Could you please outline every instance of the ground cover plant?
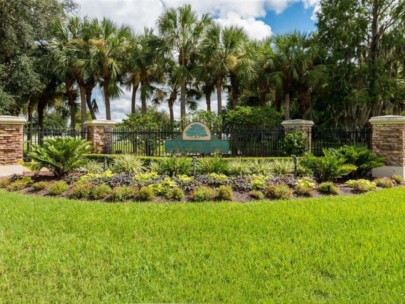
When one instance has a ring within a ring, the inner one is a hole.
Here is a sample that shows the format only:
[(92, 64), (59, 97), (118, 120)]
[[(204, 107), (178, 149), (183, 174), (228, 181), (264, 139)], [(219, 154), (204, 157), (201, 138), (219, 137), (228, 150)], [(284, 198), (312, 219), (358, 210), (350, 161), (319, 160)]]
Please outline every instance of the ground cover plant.
[(99, 302), (106, 303), (171, 302), (227, 302), (240, 303), (273, 301), (277, 303), (327, 302), (336, 303), (356, 302), (369, 303), (401, 303), (403, 299), (403, 283), (405, 228), (405, 188), (394, 188), (356, 196), (302, 199), (293, 201), (259, 202), (244, 204), (225, 203), (191, 204), (110, 204), (88, 203), (57, 198), (28, 196), (0, 190), (1, 271), (0, 282), (0, 299), (12, 303), (26, 303)]

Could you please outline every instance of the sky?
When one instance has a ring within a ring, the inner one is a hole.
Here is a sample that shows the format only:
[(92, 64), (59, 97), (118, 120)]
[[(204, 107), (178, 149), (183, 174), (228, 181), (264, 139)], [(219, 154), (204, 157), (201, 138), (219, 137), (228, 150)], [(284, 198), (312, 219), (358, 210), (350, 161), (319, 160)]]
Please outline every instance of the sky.
[[(142, 34), (144, 27), (155, 27), (157, 18), (169, 8), (176, 7), (189, 3), (197, 13), (208, 13), (218, 22), (224, 25), (235, 25), (243, 27), (251, 39), (262, 39), (269, 36), (291, 32), (295, 30), (303, 32), (310, 32), (315, 30), (316, 12), (319, 8), (319, 0), (187, 0), (76, 0), (79, 15), (99, 18), (106, 17), (113, 20), (118, 24), (125, 24), (130, 26), (137, 32)], [(130, 92), (124, 90), (123, 95), (111, 102), (112, 120), (121, 121), (130, 110)], [(100, 90), (96, 89), (93, 94), (98, 103), (100, 111), (97, 117), (101, 119), (105, 117), (103, 101), (103, 97)], [(212, 95), (212, 108), (216, 110), (216, 94)], [(178, 117), (179, 109), (177, 104), (175, 108), (175, 117)], [(204, 108), (205, 103), (202, 99), (199, 108)], [(137, 104), (141, 105), (138, 99)]]

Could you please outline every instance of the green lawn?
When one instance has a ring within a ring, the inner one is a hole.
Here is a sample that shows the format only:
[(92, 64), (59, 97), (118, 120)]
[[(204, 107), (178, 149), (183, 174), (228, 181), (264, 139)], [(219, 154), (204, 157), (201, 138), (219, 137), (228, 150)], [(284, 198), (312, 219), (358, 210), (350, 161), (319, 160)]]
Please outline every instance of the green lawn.
[(297, 200), (286, 202), (179, 204), (108, 204), (79, 202), (62, 199), (39, 198), (0, 191), (0, 303), (101, 303), (167, 302), (300, 303), (403, 303), (405, 292), (405, 188), (396, 188), (358, 196)]

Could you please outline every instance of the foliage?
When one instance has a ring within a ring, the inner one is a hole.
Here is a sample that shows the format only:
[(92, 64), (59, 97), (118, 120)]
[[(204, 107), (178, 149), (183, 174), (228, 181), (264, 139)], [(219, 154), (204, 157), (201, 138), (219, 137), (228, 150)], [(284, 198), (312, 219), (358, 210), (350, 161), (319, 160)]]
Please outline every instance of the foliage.
[(7, 185), (6, 188), (9, 191), (19, 191), (24, 189), (28, 187), (32, 184), (32, 179), (29, 177), (24, 177), (16, 180), (15, 180)]
[(208, 174), (208, 183), (211, 184), (226, 184), (228, 181), (228, 177), (224, 174), (223, 174), (212, 173)]
[(390, 178), (386, 177), (381, 177), (383, 178), (378, 178), (374, 180), (376, 186), (383, 188), (391, 188), (395, 186), (395, 182)]
[(287, 132), (287, 133), (284, 137), (282, 144), (282, 149), (285, 155), (289, 156), (293, 155), (297, 156), (301, 156), (308, 152), (309, 144), (308, 136), (306, 132), (299, 130), (294, 130)]
[(71, 192), (71, 197), (77, 199), (86, 198), (90, 198), (91, 193), (94, 186), (93, 184), (89, 183), (77, 183), (72, 187)]
[(287, 186), (289, 185), (281, 184), (279, 185), (268, 185), (264, 190), (265, 196), (269, 198), (276, 199), (288, 199), (292, 197), (292, 190)]
[(319, 184), (318, 188), (317, 188), (320, 193), (326, 194), (330, 194), (335, 195), (339, 194), (339, 189), (332, 183), (334, 182), (321, 182), (323, 183)]
[(300, 162), (302, 166), (312, 171), (315, 178), (321, 181), (333, 181), (341, 177), (349, 174), (358, 168), (354, 165), (346, 164), (346, 160), (335, 150), (331, 149), (323, 149), (324, 157), (317, 157), (310, 153), (307, 154), (302, 158)]
[(88, 174), (102, 174), (104, 171), (104, 165), (101, 163), (95, 160), (90, 160), (86, 162), (80, 169)]
[(192, 176), (188, 176), (184, 174), (181, 174), (177, 176), (178, 180), (183, 184), (187, 184), (191, 183), (194, 179), (194, 177)]
[(143, 162), (135, 156), (131, 155), (124, 155), (115, 159), (112, 168), (111, 168), (114, 173), (125, 173), (138, 174), (144, 171), (144, 169)]
[(103, 184), (102, 185), (94, 186), (91, 190), (90, 194), (90, 198), (97, 200), (106, 198), (112, 194), (112, 190), (110, 186)]
[(299, 179), (296, 183), (295, 187), (295, 191), (298, 195), (307, 196), (311, 196), (311, 194), (315, 188), (316, 187), (316, 183), (311, 179), (307, 177), (306, 177)]
[(154, 172), (159, 172), (157, 173), (161, 172), (161, 167), (160, 162), (156, 161), (151, 161), (149, 164), (148, 169), (149, 167), (149, 171)]
[(136, 188), (128, 186), (117, 186), (119, 187), (115, 187), (112, 192), (110, 198), (111, 201), (118, 202), (126, 201), (127, 200), (132, 199), (137, 196), (138, 191), (137, 190)]
[(254, 175), (251, 180), (250, 182), (253, 189), (257, 190), (261, 190), (262, 189), (266, 186), (267, 178), (266, 176), (262, 175)]
[(0, 178), (0, 188), (2, 189), (6, 188), (12, 183), (12, 179), (11, 178), (7, 178), (7, 177), (5, 178)]
[(193, 111), (189, 113), (189, 118), (188, 118), (190, 122), (201, 122), (207, 125), (212, 132), (216, 130), (222, 130), (222, 116), (218, 115), (211, 111), (198, 110), (200, 111)]
[(181, 188), (175, 187), (170, 189), (166, 192), (165, 197), (170, 200), (181, 201), (184, 197), (185, 196), (184, 192)]
[(140, 190), (138, 194), (138, 197), (140, 201), (151, 201), (155, 198), (155, 194), (154, 190), (152, 186), (143, 186)]
[(144, 184), (151, 181), (152, 180), (158, 178), (158, 174), (156, 172), (150, 171), (152, 172), (140, 173), (134, 176), (134, 180), (142, 184)]
[(47, 188), (49, 184), (48, 182), (42, 181), (41, 182), (37, 182), (32, 185), (32, 190), (36, 192), (41, 191)]
[(159, 183), (155, 183), (149, 186), (153, 189), (155, 194), (158, 195), (164, 195), (171, 189), (177, 187), (177, 184), (169, 177), (165, 177), (164, 180)]
[(211, 201), (216, 197), (217, 193), (215, 190), (209, 187), (205, 186), (202, 186), (198, 187), (192, 191), (189, 197), (190, 201), (198, 202)]
[(254, 199), (257, 200), (263, 200), (265, 196), (263, 192), (258, 190), (253, 190), (249, 192), (249, 196)]
[(357, 191), (361, 192), (365, 192), (372, 191), (376, 190), (376, 183), (368, 180), (363, 179), (359, 179), (357, 180), (350, 180), (345, 183), (348, 187), (352, 188)]
[(390, 178), (398, 184), (401, 184), (403, 181), (403, 179), (401, 175), (397, 174), (394, 175)]
[(219, 200), (228, 201), (233, 201), (233, 191), (231, 187), (229, 186), (221, 185), (217, 190), (217, 197)]
[(293, 169), (293, 165), (292, 161), (282, 160), (275, 160), (275, 161), (271, 163), (271, 174), (275, 176), (283, 176), (287, 175), (292, 174), (294, 167)]
[(170, 176), (176, 176), (180, 174), (189, 174), (191, 171), (192, 160), (191, 158), (181, 157), (168, 157), (162, 159), (160, 165), (161, 163), (161, 172)]
[(112, 177), (114, 175), (110, 169), (99, 174), (97, 173), (90, 173), (80, 176), (78, 182), (82, 183), (87, 182), (98, 179), (104, 179)]
[(251, 171), (251, 167), (249, 163), (240, 159), (238, 160), (233, 160), (229, 162), (229, 166), (228, 170), (231, 175), (235, 175), (240, 177), (244, 176), (249, 175)]
[(345, 163), (354, 165), (358, 168), (350, 174), (351, 177), (356, 178), (363, 178), (369, 175), (371, 169), (383, 166), (384, 164), (384, 158), (376, 155), (375, 153), (368, 149), (363, 147), (350, 146), (346, 146), (338, 149), (338, 153), (345, 159)]
[(233, 109), (229, 110), (225, 113), (224, 120), (225, 125), (230, 127), (263, 129), (274, 127), (278, 127), (281, 122), (281, 115), (273, 107), (267, 106), (260, 107), (242, 106), (238, 106)]
[(58, 178), (62, 177), (76, 169), (84, 165), (86, 161), (83, 157), (83, 155), (90, 152), (91, 148), (88, 142), (80, 139), (70, 138), (54, 138), (50, 139), (45, 139), (43, 145), (34, 145), (31, 152), (29, 153), (29, 157), (31, 158), (43, 167), (49, 169)]
[(226, 173), (227, 173), (228, 169), (228, 162), (224, 161), (225, 160), (219, 157), (208, 157), (206, 158), (199, 158), (197, 164), (197, 171), (202, 174), (215, 173), (221, 174)]
[(250, 164), (250, 173), (260, 175), (265, 175), (267, 176), (271, 174), (272, 170), (272, 165), (269, 161), (263, 160), (252, 160), (254, 161), (250, 161), (249, 166)]
[(60, 195), (64, 193), (69, 189), (69, 185), (64, 181), (56, 181), (58, 182), (51, 183), (49, 187), (48, 188), (48, 195), (52, 196), (56, 196)]

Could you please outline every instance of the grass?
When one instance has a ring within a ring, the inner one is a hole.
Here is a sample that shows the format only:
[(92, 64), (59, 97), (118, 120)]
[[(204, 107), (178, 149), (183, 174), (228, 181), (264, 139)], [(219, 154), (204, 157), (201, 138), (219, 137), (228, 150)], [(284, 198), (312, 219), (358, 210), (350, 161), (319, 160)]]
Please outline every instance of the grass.
[(0, 303), (101, 303), (167, 302), (300, 303), (401, 303), (404, 298), (405, 246), (405, 188), (395, 188), (358, 196), (240, 204), (230, 203), (183, 204), (111, 204), (89, 203), (0, 192)]

